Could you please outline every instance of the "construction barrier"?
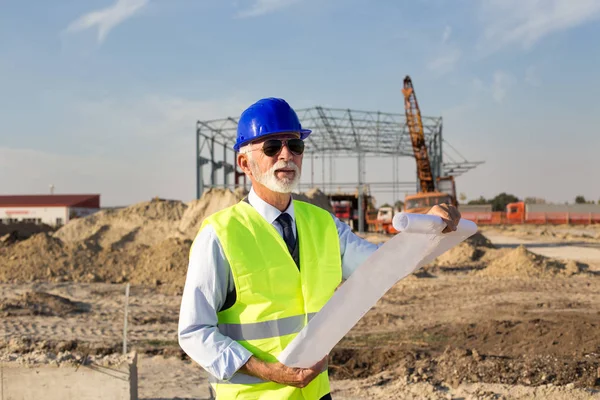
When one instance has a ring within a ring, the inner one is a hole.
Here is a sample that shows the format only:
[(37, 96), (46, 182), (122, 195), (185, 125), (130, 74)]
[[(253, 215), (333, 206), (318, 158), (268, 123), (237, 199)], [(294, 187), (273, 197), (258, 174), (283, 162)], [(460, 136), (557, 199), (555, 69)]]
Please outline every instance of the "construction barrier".
[(556, 225), (560, 224), (583, 225), (600, 224), (600, 213), (580, 213), (558, 212), (528, 212), (523, 219), (519, 220), (508, 219), (505, 212), (466, 212), (461, 214), (463, 218), (474, 222), (479, 225), (495, 225), (518, 224), (552, 224)]

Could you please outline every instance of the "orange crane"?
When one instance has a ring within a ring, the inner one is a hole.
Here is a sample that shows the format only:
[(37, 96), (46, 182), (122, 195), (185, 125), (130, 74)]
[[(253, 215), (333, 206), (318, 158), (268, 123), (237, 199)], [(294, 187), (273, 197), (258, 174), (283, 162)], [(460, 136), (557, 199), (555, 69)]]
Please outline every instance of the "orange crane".
[(436, 185), (434, 179), (426, 145), (421, 115), (414, 88), (410, 77), (406, 76), (404, 80), (404, 85), (402, 90), (404, 97), (406, 119), (414, 154), (416, 161), (420, 190), (417, 194), (405, 196), (405, 212), (413, 212), (418, 213), (425, 212), (434, 205), (445, 203), (457, 206), (455, 185), (453, 176), (446, 176), (437, 178), (438, 187), (443, 186), (447, 187), (448, 191), (440, 192), (436, 189)]

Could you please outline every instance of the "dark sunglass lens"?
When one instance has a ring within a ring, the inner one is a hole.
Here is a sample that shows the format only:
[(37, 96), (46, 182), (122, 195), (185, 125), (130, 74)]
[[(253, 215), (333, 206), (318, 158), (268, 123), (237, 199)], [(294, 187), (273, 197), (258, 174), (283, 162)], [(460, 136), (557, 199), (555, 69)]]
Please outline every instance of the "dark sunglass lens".
[(264, 154), (270, 157), (274, 156), (275, 155), (280, 151), (282, 147), (282, 142), (279, 140), (275, 139), (271, 139), (266, 141), (265, 141), (263, 145), (263, 150)]
[(293, 153), (297, 155), (299, 155), (303, 153), (305, 146), (304, 142), (300, 139), (290, 139), (287, 143), (289, 150)]

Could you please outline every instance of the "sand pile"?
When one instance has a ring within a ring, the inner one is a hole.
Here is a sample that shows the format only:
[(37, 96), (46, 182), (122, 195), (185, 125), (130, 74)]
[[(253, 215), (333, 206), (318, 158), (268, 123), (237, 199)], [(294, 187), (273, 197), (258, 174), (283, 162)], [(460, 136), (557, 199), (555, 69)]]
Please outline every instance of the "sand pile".
[(134, 284), (153, 285), (160, 285), (165, 284), (180, 288), (184, 286), (188, 263), (189, 252), (192, 242), (188, 239), (170, 238), (148, 249), (142, 253), (137, 261), (136, 268), (131, 271), (129, 281)]
[(19, 240), (27, 239), (35, 234), (45, 232), (50, 232), (54, 231), (54, 228), (45, 224), (41, 224), (18, 222), (19, 223), (6, 224), (0, 223), (0, 245), (13, 243)]
[[(121, 283), (127, 281), (134, 283), (182, 287), (185, 280), (190, 246), (204, 219), (208, 216), (240, 201), (247, 193), (242, 188), (234, 192), (227, 189), (212, 188), (204, 193), (201, 199), (185, 204), (179, 201), (155, 199), (120, 209), (104, 210), (86, 217), (73, 220), (54, 233), (39, 233), (26, 240), (12, 244), (5, 244), (0, 247), (0, 282), (20, 283), (39, 281), (61, 282), (65, 281), (82, 282), (106, 282)], [(330, 210), (329, 200), (320, 190), (315, 189), (295, 197)]]
[(216, 212), (233, 205), (242, 200), (246, 193), (242, 191), (231, 192), (231, 190), (218, 188), (211, 188), (204, 193), (202, 197), (189, 203), (178, 224), (176, 234), (179, 233), (184, 237), (193, 239), (197, 234), (204, 219)]
[(469, 265), (478, 260), (483, 256), (484, 252), (483, 250), (467, 242), (462, 242), (441, 255), (434, 260), (433, 265), (440, 266), (460, 266)]
[(551, 277), (559, 275), (564, 276), (568, 276), (585, 272), (588, 266), (585, 264), (573, 261), (569, 261), (565, 263), (559, 260), (552, 259), (529, 252), (523, 245), (509, 251), (502, 256), (490, 262), (487, 268), (477, 272), (478, 275), (498, 277), (512, 276), (521, 277)]
[(121, 283), (127, 281), (138, 283), (158, 285), (164, 283), (168, 284), (183, 285), (187, 268), (187, 260), (191, 241), (174, 238), (170, 238), (153, 246), (133, 245), (125, 249), (102, 249), (90, 242), (64, 243), (59, 239), (42, 233), (0, 252), (0, 282), (16, 283), (35, 282), (104, 282)]
[(471, 244), (472, 246), (479, 247), (492, 248), (496, 248), (496, 247), (489, 239), (479, 232), (476, 232), (475, 234), (465, 240), (465, 242)]
[(482, 259), (487, 253), (488, 257), (494, 252), (495, 247), (490, 240), (481, 233), (477, 232), (458, 245), (452, 248), (435, 259), (432, 265), (436, 266), (455, 267), (461, 266), (461, 267), (477, 265), (481, 264)]
[(104, 249), (118, 249), (130, 245), (152, 245), (164, 240), (176, 229), (187, 207), (183, 202), (170, 200), (154, 199), (152, 201), (138, 203), (126, 208), (114, 210), (104, 210), (84, 218), (73, 220), (56, 232), (54, 236), (67, 243), (86, 241), (93, 241)]
[(93, 261), (95, 250), (91, 244), (84, 242), (67, 246), (59, 239), (51, 236), (47, 233), (39, 233), (24, 241), (15, 244), (9, 247), (0, 250), (0, 282), (27, 282), (45, 279), (51, 281), (60, 276), (81, 277), (86, 274), (86, 266), (90, 265)]

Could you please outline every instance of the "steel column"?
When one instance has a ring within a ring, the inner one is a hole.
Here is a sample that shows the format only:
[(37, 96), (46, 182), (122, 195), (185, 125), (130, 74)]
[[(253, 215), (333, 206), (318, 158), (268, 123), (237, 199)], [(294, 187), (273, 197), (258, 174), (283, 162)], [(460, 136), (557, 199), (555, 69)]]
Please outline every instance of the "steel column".
[(196, 166), (196, 199), (199, 199), (201, 195), (201, 183), (200, 178), (201, 180), (200, 170), (201, 166), (200, 165), (200, 151), (199, 142), (200, 130), (199, 126), (197, 126), (196, 135), (196, 158), (195, 162)]

